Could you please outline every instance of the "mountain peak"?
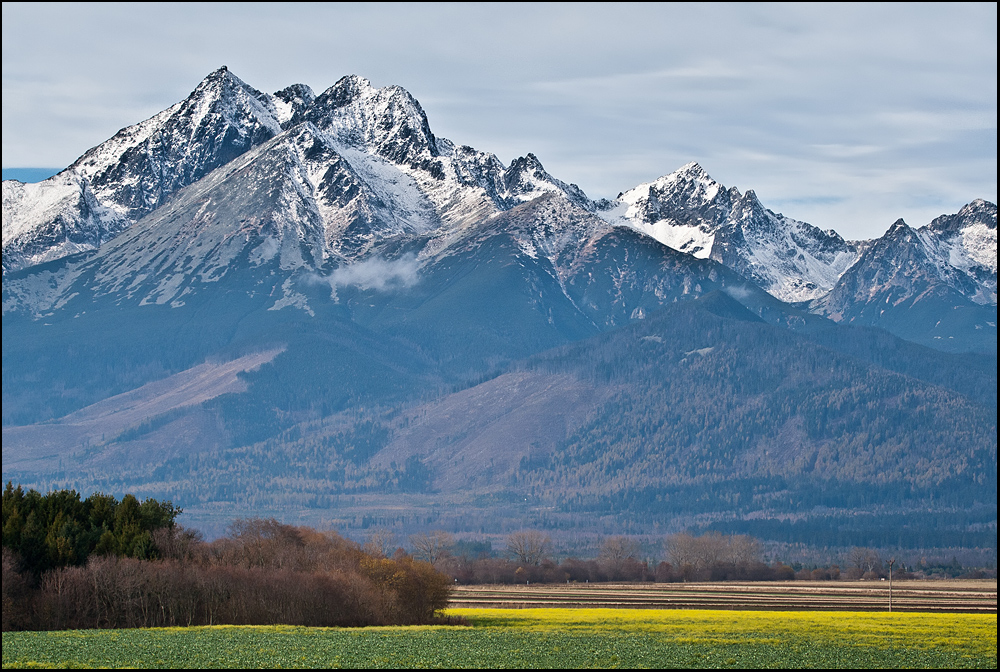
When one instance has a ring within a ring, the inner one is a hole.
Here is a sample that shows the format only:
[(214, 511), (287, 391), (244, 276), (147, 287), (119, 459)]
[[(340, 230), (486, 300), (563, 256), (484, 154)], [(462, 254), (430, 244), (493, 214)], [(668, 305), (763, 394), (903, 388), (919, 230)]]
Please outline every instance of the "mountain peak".
[(205, 84), (207, 82), (217, 82), (233, 76), (226, 65), (222, 65), (222, 66), (211, 72), (201, 80), (201, 84)]
[(293, 84), (281, 90), (274, 93), (274, 96), (285, 102), (290, 102), (297, 99), (303, 100), (308, 104), (312, 102), (316, 96), (312, 89), (307, 85), (299, 83), (300, 84)]
[(983, 223), (989, 227), (995, 229), (997, 225), (997, 205), (983, 199), (976, 199), (961, 208), (958, 214), (961, 218)]
[(341, 143), (371, 151), (396, 164), (417, 166), (438, 154), (437, 144), (422, 107), (407, 91), (396, 85), (377, 89), (366, 79), (353, 74), (342, 78), (314, 100), (304, 117), (323, 131), (329, 133)]
[(689, 162), (677, 170), (674, 174), (682, 174), (698, 178), (711, 179), (707, 172), (698, 162)]
[(650, 183), (640, 185), (625, 193), (646, 194), (669, 195), (672, 200), (679, 198), (689, 201), (693, 200), (703, 203), (708, 203), (714, 200), (720, 191), (726, 189), (717, 182), (696, 162), (691, 162), (669, 174), (662, 176)]
[(366, 94), (370, 94), (376, 90), (372, 85), (370, 81), (357, 75), (348, 75), (343, 77), (319, 96), (335, 107), (344, 107), (359, 99)]
[(639, 185), (623, 194), (620, 198), (631, 203), (638, 199), (649, 199), (652, 203), (666, 200), (678, 203), (683, 202), (697, 207), (713, 202), (720, 191), (724, 190), (724, 186), (716, 182), (697, 162), (691, 162), (671, 173), (663, 176), (649, 183)]
[(911, 230), (909, 226), (906, 223), (903, 218), (899, 218), (888, 228), (886, 235), (909, 231)]
[(205, 77), (194, 90), (192, 97), (199, 92), (211, 90), (223, 90), (240, 89), (252, 92), (255, 94), (261, 93), (251, 87), (229, 70), (227, 66), (223, 65)]
[(510, 167), (511, 170), (515, 169), (515, 165), (519, 170), (535, 170), (544, 172), (544, 168), (537, 156), (530, 152), (523, 157), (519, 157), (513, 160)]
[(517, 202), (531, 199), (546, 193), (553, 192), (561, 193), (571, 201), (587, 210), (592, 207), (589, 200), (579, 187), (573, 184), (567, 184), (555, 178), (546, 171), (538, 158), (533, 153), (529, 153), (525, 156), (514, 159), (504, 173), (502, 178), (505, 189)]

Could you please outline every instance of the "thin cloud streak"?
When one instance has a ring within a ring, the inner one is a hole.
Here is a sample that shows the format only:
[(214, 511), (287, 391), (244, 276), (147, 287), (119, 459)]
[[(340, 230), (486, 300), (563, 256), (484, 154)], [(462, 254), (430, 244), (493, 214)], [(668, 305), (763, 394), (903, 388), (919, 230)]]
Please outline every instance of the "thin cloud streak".
[(377, 257), (334, 269), (327, 278), (332, 288), (354, 286), (364, 289), (374, 289), (380, 291), (389, 291), (394, 289), (411, 287), (417, 283), (420, 265), (415, 255), (407, 255), (399, 259), (388, 260)]
[(329, 275), (308, 274), (303, 281), (311, 285), (329, 285), (332, 297), (336, 298), (337, 288), (354, 287), (364, 290), (375, 290), (381, 292), (390, 292), (412, 287), (419, 282), (420, 263), (414, 254), (408, 254), (398, 259), (387, 259), (376, 257), (336, 268)]

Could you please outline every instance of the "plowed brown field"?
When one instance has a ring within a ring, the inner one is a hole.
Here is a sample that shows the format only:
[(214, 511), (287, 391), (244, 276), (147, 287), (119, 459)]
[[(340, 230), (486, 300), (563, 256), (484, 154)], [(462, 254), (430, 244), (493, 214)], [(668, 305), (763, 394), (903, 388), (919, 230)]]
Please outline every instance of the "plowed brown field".
[[(539, 608), (543, 607), (697, 609), (806, 610), (884, 611), (889, 609), (889, 581), (836, 581), (829, 582), (693, 583), (671, 584), (652, 583), (592, 584), (484, 585), (455, 586), (450, 603), (451, 608)], [(895, 581), (892, 587), (892, 610), (975, 613), (997, 613), (997, 580), (954, 581)]]

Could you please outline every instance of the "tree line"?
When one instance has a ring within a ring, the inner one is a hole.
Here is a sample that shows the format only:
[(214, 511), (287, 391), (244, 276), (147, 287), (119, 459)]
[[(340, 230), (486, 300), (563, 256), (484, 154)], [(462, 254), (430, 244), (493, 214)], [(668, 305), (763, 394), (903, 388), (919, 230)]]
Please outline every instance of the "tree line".
[[(853, 548), (843, 572), (838, 565), (811, 568), (763, 562), (760, 541), (747, 535), (674, 533), (663, 540), (667, 560), (657, 563), (643, 557), (639, 542), (627, 536), (606, 537), (596, 557), (554, 559), (552, 538), (540, 530), (523, 530), (507, 535), (500, 558), (489, 543), (458, 542), (446, 531), (410, 535), (411, 554), (398, 547), (393, 532), (375, 528), (362, 545), (333, 532), (283, 524), (273, 519), (239, 519), (230, 526), (228, 534), (211, 542), (174, 521), (181, 511), (169, 502), (95, 494), (83, 500), (75, 491), (56, 491), (45, 495), (8, 484), (3, 493), (3, 630), (144, 627), (226, 624), (284, 624), (322, 626), (351, 626), (428, 623), (446, 606), (453, 583), (547, 583), (619, 581), (760, 581), (801, 579), (878, 578), (885, 575), (888, 561), (870, 548)], [(957, 560), (944, 569), (956, 576), (963, 571)], [(905, 578), (906, 568), (897, 563), (895, 577)]]
[[(761, 542), (752, 536), (711, 531), (698, 535), (685, 532), (666, 536), (661, 547), (667, 559), (658, 563), (644, 557), (638, 540), (622, 535), (603, 538), (595, 558), (570, 557), (559, 560), (552, 558), (553, 544), (548, 534), (538, 530), (522, 530), (508, 535), (499, 553), (494, 552), (492, 544), (458, 541), (449, 533), (439, 530), (411, 535), (409, 541), (414, 556), (434, 565), (459, 584), (601, 582), (785, 581), (790, 580), (826, 581), (833, 580), (875, 580), (888, 577), (890, 561), (894, 563), (894, 578), (903, 579), (932, 575), (979, 578), (990, 573), (963, 568), (956, 558), (946, 565), (929, 565), (925, 562), (909, 567), (868, 547), (852, 547), (840, 564), (804, 566), (800, 563), (763, 562)], [(376, 549), (391, 546), (395, 538), (391, 530), (377, 529), (370, 532), (366, 545)]]
[[(235, 520), (226, 536), (206, 543), (197, 531), (185, 529), (173, 520), (180, 511), (167, 502), (95, 495), (83, 500), (74, 491), (59, 491), (44, 495), (8, 485), (3, 494), (3, 630), (31, 630), (177, 626), (227, 624), (282, 624), (316, 626), (355, 626), (428, 623), (446, 606), (452, 580), (434, 567), (401, 551), (388, 558), (330, 531), (286, 525), (272, 519)], [(154, 519), (118, 517), (133, 510), (166, 511), (173, 515)], [(120, 542), (143, 536), (143, 545)], [(98, 514), (96, 503), (111, 511)]]
[[(642, 557), (640, 544), (634, 539), (623, 535), (607, 537), (601, 543), (597, 557), (588, 559), (571, 557), (560, 560), (552, 558), (553, 545), (550, 537), (540, 530), (523, 530), (507, 535), (500, 558), (482, 548), (478, 553), (469, 553), (446, 532), (436, 531), (412, 535), (409, 540), (414, 556), (430, 563), (458, 583), (471, 584), (494, 583), (545, 583), (627, 581), (645, 581), (668, 582), (745, 580), (756, 581), (787, 580), (795, 578), (795, 569), (778, 561), (770, 565), (762, 562), (760, 541), (745, 535), (724, 535), (714, 531), (698, 536), (685, 533), (668, 536), (663, 543), (668, 560), (655, 563)], [(387, 533), (383, 530), (371, 532), (370, 539), (382, 539)]]

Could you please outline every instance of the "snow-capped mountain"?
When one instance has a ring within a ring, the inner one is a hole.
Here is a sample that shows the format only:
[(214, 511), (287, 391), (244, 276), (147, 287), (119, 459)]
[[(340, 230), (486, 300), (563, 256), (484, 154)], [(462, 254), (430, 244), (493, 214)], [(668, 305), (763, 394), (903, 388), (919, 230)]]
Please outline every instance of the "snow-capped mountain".
[[(321, 172), (314, 171), (306, 181), (323, 188), (323, 199), (313, 208), (319, 216), (332, 218), (324, 228), (345, 233), (344, 242), (327, 237), (332, 251), (350, 259), (371, 249), (358, 236), (357, 228), (345, 223), (343, 210), (357, 195), (351, 186), (367, 191), (366, 204), (349, 207), (377, 229), (400, 229), (373, 223), (381, 217), (416, 231), (445, 224), (455, 226), (488, 216), (549, 192), (563, 193), (579, 204), (590, 205), (582, 190), (551, 177), (532, 154), (516, 160), (507, 168), (495, 156), (433, 136), (421, 106), (403, 88), (393, 86), (377, 89), (361, 77), (345, 77), (317, 97), (306, 85), (296, 84), (269, 96), (251, 88), (224, 67), (208, 76), (186, 100), (139, 124), (127, 128), (85, 154), (60, 175), (37, 185), (4, 184), (3, 272), (97, 247), (164, 203), (172, 193), (286, 131), (307, 124), (311, 155), (303, 157), (316, 167), (321, 160), (328, 163)], [(330, 187), (336, 179), (347, 180), (336, 189)]]
[[(318, 96), (300, 83), (269, 95), (254, 89), (223, 67), (207, 76), (185, 100), (95, 146), (60, 174), (35, 185), (6, 180), (3, 186), (3, 274), (81, 252), (99, 250), (88, 262), (80, 258), (53, 270), (48, 281), (5, 282), (4, 309), (39, 315), (85, 290), (100, 295), (120, 294), (143, 303), (179, 305), (184, 296), (242, 266), (280, 274), (276, 302), (294, 305), (284, 281), (296, 273), (327, 275), (335, 268), (379, 256), (418, 255), (420, 264), (435, 263), (480, 243), (499, 226), (506, 226), (519, 254), (538, 261), (570, 300), (596, 324), (620, 323), (622, 316), (601, 316), (582, 295), (574, 295), (599, 243), (639, 244), (620, 232), (626, 229), (659, 246), (683, 253), (687, 259), (716, 261), (782, 301), (799, 302), (832, 319), (852, 321), (890, 284), (889, 275), (929, 278), (927, 286), (946, 287), (978, 306), (996, 306), (996, 206), (980, 200), (913, 233), (911, 253), (895, 249), (911, 240), (893, 229), (878, 241), (853, 242), (764, 208), (753, 191), (722, 186), (695, 162), (607, 201), (592, 202), (578, 187), (551, 176), (532, 153), (505, 165), (494, 155), (435, 136), (420, 104), (398, 85), (378, 88), (359, 76), (346, 76)], [(654, 306), (641, 296), (674, 296), (649, 279), (626, 279), (636, 258), (624, 255), (616, 290), (633, 320)], [(676, 265), (677, 277), (698, 278)], [(644, 288), (636, 294), (627, 282), (641, 283)]]
[(690, 163), (673, 173), (625, 192), (612, 202), (602, 204), (601, 214), (611, 222), (630, 226), (677, 250), (718, 261), (751, 279), (774, 296), (785, 301), (802, 301), (819, 297), (832, 289), (839, 277), (857, 258), (856, 246), (844, 240), (833, 230), (823, 231), (811, 225), (775, 213), (762, 206), (752, 190), (742, 194), (734, 187), (728, 189), (711, 178), (699, 164)]
[(507, 168), (495, 155), (455, 144), (432, 133), (424, 111), (410, 94), (398, 86), (375, 88), (364, 78), (348, 75), (320, 95), (296, 120), (312, 123), (360, 173), (370, 177), (369, 183), (387, 182), (400, 199), (431, 202), (439, 220), (435, 225), (446, 230), (495, 214), (547, 193), (560, 193), (582, 207), (590, 207), (590, 201), (576, 185), (567, 184), (549, 175), (534, 155), (517, 158)]
[(279, 115), (272, 99), (249, 86), (224, 67), (207, 76), (186, 99), (146, 121), (121, 131), (108, 141), (88, 151), (68, 168), (89, 181), (99, 200), (114, 208), (133, 221), (162, 205), (170, 193), (197, 180), (281, 131)]
[[(365, 129), (423, 119), (423, 112), (412, 98), (397, 87), (389, 87), (388, 98), (360, 78), (346, 78), (316, 100), (321, 104), (352, 99), (349, 95), (331, 95), (344, 87), (375, 100), (360, 113), (340, 115), (356, 122), (333, 124), (326, 114), (327, 133), (308, 120), (298, 122), (183, 189), (86, 260), (72, 262), (59, 272), (59, 281), (41, 283), (6, 283), (5, 311), (18, 306), (39, 314), (79, 291), (74, 279), (86, 275), (87, 292), (98, 295), (119, 294), (142, 303), (182, 305), (181, 297), (207, 283), (213, 283), (241, 263), (249, 267), (272, 266), (286, 276), (297, 271), (328, 273), (332, 268), (364, 258), (380, 246), (395, 242), (424, 246), (423, 257), (441, 255), (475, 234), (483, 221), (522, 202), (551, 194), (606, 229), (607, 225), (575, 204), (590, 204), (579, 189), (550, 177), (532, 154), (506, 168), (495, 157), (437, 139), (427, 132), (421, 141), (402, 145), (374, 141)], [(394, 129), (397, 136), (412, 139), (415, 131)], [(565, 242), (567, 232), (547, 231)], [(34, 186), (11, 182), (10, 189)], [(385, 153), (403, 163), (395, 163), (377, 152)], [(481, 167), (477, 180), (468, 177)], [(415, 126), (426, 129), (426, 120)]]
[(939, 217), (924, 227), (913, 229), (901, 219), (896, 221), (883, 236), (872, 243), (853, 266), (843, 275), (830, 293), (814, 302), (812, 309), (837, 321), (883, 327), (901, 336), (936, 346), (946, 346), (957, 338), (965, 346), (971, 335), (995, 346), (996, 328), (997, 209), (995, 204), (978, 199), (962, 208), (958, 214)]
[(964, 206), (956, 215), (943, 215), (917, 231), (927, 253), (937, 268), (939, 276), (944, 282), (953, 287), (974, 303), (985, 305), (997, 303), (997, 205), (978, 199)]
[(281, 111), (292, 104), (261, 94), (223, 67), (206, 77), (186, 99), (149, 119), (119, 131), (114, 137), (88, 151), (60, 174), (41, 183), (19, 189), (16, 211), (8, 205), (8, 189), (5, 181), (3, 232), (3, 268), (4, 272), (79, 251), (93, 249), (164, 203), (171, 193), (195, 181), (280, 132)]

